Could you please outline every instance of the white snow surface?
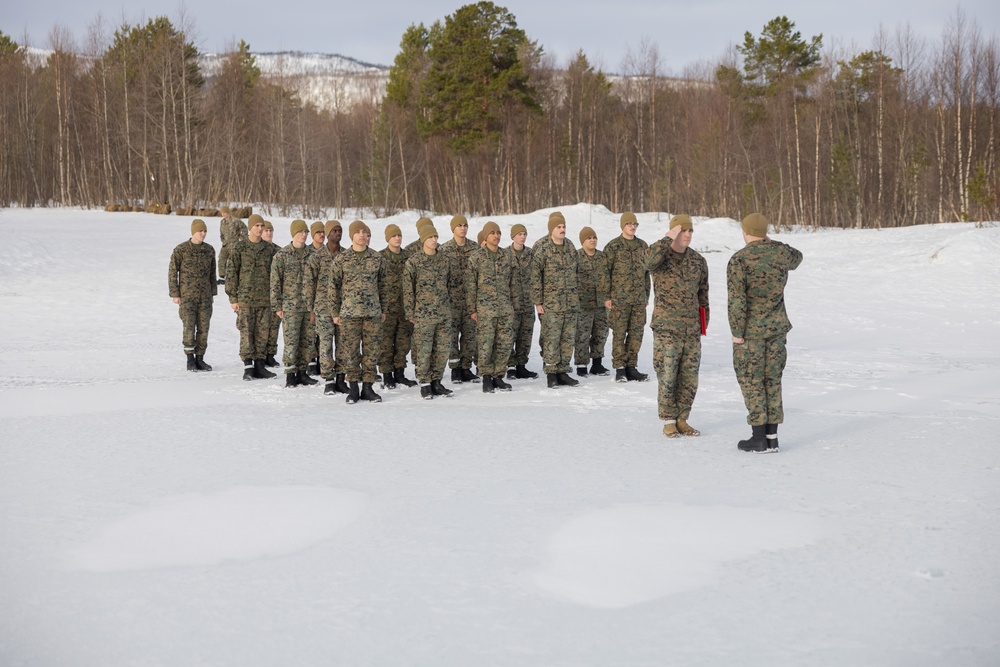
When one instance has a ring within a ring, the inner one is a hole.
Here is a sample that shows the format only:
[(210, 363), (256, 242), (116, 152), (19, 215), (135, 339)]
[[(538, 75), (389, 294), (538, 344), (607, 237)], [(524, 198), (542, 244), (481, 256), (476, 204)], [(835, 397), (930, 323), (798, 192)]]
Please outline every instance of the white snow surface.
[[(384, 403), (350, 406), (315, 387), (286, 390), (281, 380), (243, 382), (235, 318), (224, 295), (216, 299), (205, 373), (186, 372), (176, 307), (167, 296), (166, 269), (171, 248), (188, 238), (191, 218), (65, 209), (0, 209), (0, 341), (0, 665), (519, 665), (760, 665), (1000, 665), (1000, 306), (1000, 226), (956, 223), (887, 230), (804, 230), (774, 235), (804, 251), (805, 261), (790, 277), (786, 295), (791, 322), (779, 454), (749, 455), (735, 449), (750, 430), (731, 365), (724, 266), (742, 242), (735, 220), (697, 218), (693, 246), (709, 261), (712, 315), (691, 422), (703, 432), (700, 438), (664, 439), (656, 413), (656, 385), (586, 377), (577, 389), (547, 390), (543, 381), (514, 381), (513, 392), (483, 395), (478, 385), (452, 385), (456, 397), (423, 402), (415, 389), (383, 390)], [(601, 206), (562, 206), (573, 241), (584, 224), (596, 229), (601, 247), (619, 233), (618, 216)], [(527, 225), (530, 243), (544, 233), (549, 210), (495, 218), (506, 232), (515, 221)], [(419, 212), (369, 222), (377, 250), (386, 224), (397, 222), (410, 242)], [(665, 233), (668, 213), (641, 213), (639, 236), (650, 242)], [(639, 366), (651, 373), (652, 337), (647, 329)], [(288, 219), (273, 219), (278, 243), (288, 243)], [(218, 247), (218, 220), (209, 220), (209, 242)], [(437, 216), (437, 229), (447, 233), (449, 216)], [(471, 237), (487, 219), (473, 217)]]

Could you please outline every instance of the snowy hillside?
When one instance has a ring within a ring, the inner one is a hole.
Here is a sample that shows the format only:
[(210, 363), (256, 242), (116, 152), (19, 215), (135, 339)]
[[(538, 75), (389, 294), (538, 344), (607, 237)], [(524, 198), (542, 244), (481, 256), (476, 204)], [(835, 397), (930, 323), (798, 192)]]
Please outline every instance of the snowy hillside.
[[(388, 75), (388, 67), (364, 63), (345, 56), (333, 54), (305, 53), (293, 51), (276, 53), (254, 53), (255, 61), (264, 78), (295, 91), (304, 102), (312, 103), (319, 108), (332, 111), (343, 110), (361, 102), (379, 100), (384, 96)], [(215, 54), (205, 54), (198, 59), (207, 78), (216, 75), (225, 55)]]
[[(712, 312), (692, 420), (703, 436), (667, 441), (656, 416), (655, 382), (616, 384), (609, 378), (584, 378), (578, 388), (547, 390), (542, 381), (514, 381), (514, 391), (485, 396), (477, 386), (457, 385), (451, 400), (421, 401), (415, 388), (382, 392), (384, 403), (351, 405), (316, 388), (284, 389), (281, 380), (242, 382), (235, 317), (224, 296), (216, 300), (205, 374), (185, 372), (177, 310), (167, 295), (166, 270), (171, 249), (189, 236), (190, 218), (90, 211), (0, 209), (0, 340), (4, 341), (0, 396), (0, 665), (177, 665), (664, 666), (992, 666), (1000, 664), (1000, 437), (1000, 297), (1000, 227), (957, 224), (886, 230), (801, 232), (776, 235), (804, 252), (805, 261), (790, 277), (786, 298), (791, 322), (780, 454), (751, 455), (735, 449), (749, 427), (732, 368), (725, 294), (725, 262), (743, 244), (735, 220), (697, 218), (693, 245), (709, 262)], [(573, 241), (584, 224), (597, 230), (600, 248), (619, 233), (617, 216), (599, 206), (563, 206)], [(545, 231), (548, 210), (496, 218), (506, 234), (516, 221), (527, 225), (530, 244)], [(418, 212), (369, 221), (377, 250), (391, 221), (412, 241)], [(650, 242), (666, 232), (667, 213), (640, 213), (639, 236)], [(638, 367), (651, 373), (651, 336), (648, 331)], [(278, 244), (288, 243), (288, 219), (273, 219)], [(212, 219), (208, 241), (218, 248), (218, 219)]]

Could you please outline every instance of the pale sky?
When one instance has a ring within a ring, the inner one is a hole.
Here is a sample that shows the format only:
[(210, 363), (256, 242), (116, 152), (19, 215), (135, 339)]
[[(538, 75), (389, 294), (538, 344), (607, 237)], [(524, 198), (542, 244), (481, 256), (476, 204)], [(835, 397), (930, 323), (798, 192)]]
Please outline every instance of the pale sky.
[[(898, 27), (908, 25), (914, 34), (937, 46), (944, 28), (959, 8), (990, 39), (1000, 28), (1000, 3), (996, 0), (966, 0), (960, 4), (937, 0), (836, 0), (821, 3), (723, 0), (680, 1), (668, 0), (576, 0), (519, 0), (495, 3), (509, 9), (529, 38), (538, 41), (562, 66), (581, 48), (592, 63), (608, 72), (619, 72), (630, 49), (634, 54), (643, 41), (657, 48), (664, 73), (681, 74), (687, 66), (721, 58), (732, 44), (741, 43), (746, 30), (758, 36), (764, 24), (778, 15), (787, 15), (806, 39), (822, 32), (824, 49), (834, 46), (869, 49), (880, 24), (891, 35)], [(100, 14), (109, 32), (124, 19), (133, 24), (163, 14), (176, 23), (184, 11), (195, 28), (191, 37), (201, 52), (219, 52), (244, 38), (256, 52), (291, 50), (340, 54), (367, 62), (391, 66), (404, 30), (413, 23), (433, 24), (463, 5), (459, 0), (363, 0), (359, 2), (321, 2), (298, 0), (224, 2), (213, 0), (182, 3), (177, 0), (143, 0), (125, 3), (120, 0), (4, 0), (5, 7), (0, 11), (0, 29), (18, 41), (42, 48), (50, 47), (50, 33), (56, 24), (67, 29), (81, 46)]]

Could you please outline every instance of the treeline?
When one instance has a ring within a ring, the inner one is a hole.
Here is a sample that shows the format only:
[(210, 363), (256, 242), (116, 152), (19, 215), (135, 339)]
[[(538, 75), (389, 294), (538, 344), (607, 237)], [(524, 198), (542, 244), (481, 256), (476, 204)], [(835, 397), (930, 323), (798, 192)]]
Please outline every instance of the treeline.
[(783, 225), (879, 227), (957, 220), (996, 220), (1000, 211), (997, 148), (1000, 48), (958, 10), (934, 48), (905, 29), (876, 35), (872, 49), (857, 53), (824, 51), (821, 35), (804, 39), (786, 17), (775, 18), (698, 77), (665, 78), (655, 46), (641, 44), (613, 78), (594, 68), (582, 51), (564, 68), (555, 67), (540, 45), (525, 35), (508, 9), (480, 1), (430, 25), (412, 25), (403, 36), (384, 96), (332, 113), (303, 103), (279, 78), (262, 76), (245, 41), (228, 54), (219, 74), (207, 82), (198, 66), (196, 46), (166, 17), (120, 27), (106, 40), (93, 30), (84, 55), (58, 27), (50, 36), (51, 55), (42, 63), (33, 63), (29, 52), (0, 31), (0, 206), (68, 205), (187, 209), (233, 202), (257, 203), (279, 215), (343, 216), (347, 207), (370, 208), (380, 215), (402, 209), (487, 215), (522, 212), (578, 201), (602, 204), (613, 210), (656, 210), (738, 218), (757, 209)]

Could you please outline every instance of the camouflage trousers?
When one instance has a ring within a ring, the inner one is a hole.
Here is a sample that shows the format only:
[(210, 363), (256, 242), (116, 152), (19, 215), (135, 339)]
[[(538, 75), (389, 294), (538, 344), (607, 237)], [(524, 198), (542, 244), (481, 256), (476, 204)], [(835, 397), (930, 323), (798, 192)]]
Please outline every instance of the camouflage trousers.
[(284, 335), (283, 366), (285, 374), (308, 370), (309, 354), (314, 328), (310, 320), (310, 312), (298, 312), (284, 311), (283, 325)]
[(528, 361), (535, 321), (535, 311), (531, 310), (513, 314), (512, 325), (514, 339), (510, 356), (508, 362), (508, 366), (526, 365)]
[(470, 369), (477, 358), (477, 345), (476, 322), (469, 317), (470, 313), (457, 310), (453, 313), (452, 321), (451, 344), (449, 363), (450, 368), (457, 368)]
[(404, 318), (402, 313), (388, 312), (382, 326), (382, 336), (381, 351), (378, 363), (379, 368), (383, 374), (390, 373), (398, 368), (405, 368), (407, 364), (407, 355), (411, 348), (413, 332), (413, 324)]
[(480, 317), (477, 323), (478, 370), (479, 376), (501, 376), (506, 370), (514, 339), (513, 316), (505, 317)]
[(183, 324), (182, 343), (186, 354), (204, 355), (207, 348), (209, 330), (213, 307), (212, 298), (199, 300), (183, 299), (179, 305), (179, 316)]
[(423, 384), (442, 379), (448, 363), (452, 326), (450, 320), (415, 321), (412, 342), (412, 356), (418, 381)]
[(268, 355), (277, 355), (277, 346), (281, 325), (281, 319), (272, 311), (270, 314), (270, 323), (267, 340), (266, 351)]
[(646, 320), (646, 307), (643, 303), (619, 306), (613, 305), (608, 318), (610, 327), (613, 332), (612, 353), (612, 361), (614, 369), (618, 369), (628, 366), (637, 367), (639, 350), (641, 348)]
[(237, 327), (240, 332), (240, 356), (241, 360), (255, 359), (265, 359), (267, 352), (267, 347), (271, 324), (271, 319), (277, 317), (268, 306), (249, 306), (245, 304), (240, 304), (240, 310), (237, 316)]
[(341, 333), (344, 350), (343, 358), (345, 378), (349, 382), (357, 382), (372, 383), (376, 382), (377, 362), (380, 352), (382, 332), (382, 324), (381, 317), (366, 317), (362, 318), (341, 318)]
[(658, 390), (657, 395), (658, 415), (661, 420), (667, 420), (680, 418), (688, 419), (698, 387), (701, 353), (701, 341), (699, 336), (684, 336), (665, 331), (654, 331), (653, 367), (656, 373)]
[(779, 424), (783, 422), (783, 415), (781, 381), (787, 358), (786, 343), (786, 335), (781, 335), (766, 339), (748, 339), (742, 344), (733, 344), (733, 365), (748, 412), (747, 420), (749, 425)]
[(603, 358), (609, 329), (608, 322), (608, 310), (602, 305), (597, 308), (581, 308), (578, 315), (575, 352), (575, 366), (586, 366), (592, 358)]
[(316, 328), (318, 332), (318, 355), (320, 367), (320, 375), (327, 380), (334, 380), (337, 374), (337, 368), (334, 353), (334, 348), (338, 327), (334, 324), (332, 316), (328, 315), (316, 314)]
[(576, 337), (577, 311), (555, 311), (547, 310), (539, 315), (541, 334), (540, 342), (542, 355), (544, 363), (542, 371), (546, 374), (565, 372), (570, 372)]

